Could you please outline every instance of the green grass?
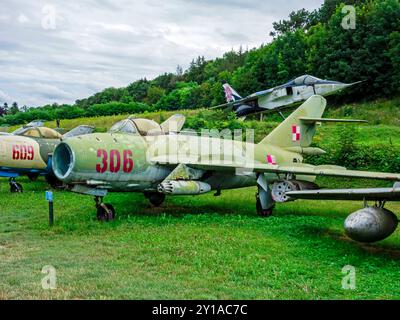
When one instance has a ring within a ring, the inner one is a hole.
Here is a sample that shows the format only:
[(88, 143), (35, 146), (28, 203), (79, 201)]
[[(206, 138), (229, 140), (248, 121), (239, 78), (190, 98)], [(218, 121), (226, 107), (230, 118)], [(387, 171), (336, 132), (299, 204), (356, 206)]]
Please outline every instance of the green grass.
[[(195, 197), (170, 197), (161, 208), (152, 208), (141, 194), (111, 194), (105, 199), (116, 206), (118, 217), (113, 223), (98, 223), (95, 218), (93, 198), (60, 191), (55, 192), (55, 224), (51, 229), (48, 225), (47, 204), (43, 196), (47, 186), (42, 182), (31, 183), (22, 179), (26, 191), (22, 194), (9, 194), (7, 181), (1, 180), (0, 185), (0, 298), (5, 299), (107, 299), (352, 299), (399, 299), (400, 295), (398, 283), (400, 251), (400, 233), (397, 232), (385, 241), (371, 245), (360, 245), (343, 236), (342, 224), (347, 215), (361, 207), (359, 202), (315, 202), (303, 201), (278, 205), (274, 217), (266, 219), (260, 218), (254, 213), (254, 188), (224, 192), (221, 198), (214, 198), (212, 194)], [(357, 290), (351, 291), (341, 289), (342, 267), (349, 264), (357, 269)], [(41, 289), (42, 269), (46, 265), (53, 265), (57, 271), (57, 290), (48, 291)], [(400, 213), (400, 204), (389, 204), (388, 208)], [(322, 183), (330, 184), (326, 178)]]
[[(302, 201), (278, 205), (274, 217), (266, 219), (260, 218), (255, 214), (255, 188), (223, 192), (223, 197), (214, 198), (212, 194), (195, 197), (170, 197), (161, 208), (152, 208), (142, 194), (110, 194), (105, 200), (116, 207), (119, 217), (112, 223), (96, 222), (93, 198), (61, 191), (55, 192), (55, 224), (51, 229), (48, 225), (47, 204), (43, 196), (47, 186), (42, 182), (31, 183), (22, 179), (25, 189), (23, 194), (9, 194), (7, 180), (1, 179), (0, 187), (0, 299), (38, 298), (53, 299), (229, 299), (400, 299), (400, 289), (398, 285), (400, 254), (400, 231), (383, 242), (370, 245), (357, 244), (344, 236), (342, 226), (347, 215), (361, 208), (361, 202), (319, 202)], [(400, 130), (396, 121), (398, 99), (328, 110), (327, 117), (339, 117), (348, 116), (370, 120), (371, 124), (360, 126), (357, 142), (369, 147), (379, 144), (400, 144)], [(62, 120), (62, 127), (69, 129), (81, 124), (95, 125), (98, 131), (104, 131), (127, 115), (120, 116)], [(42, 268), (48, 264), (57, 269), (57, 290), (49, 291), (41, 289)], [(325, 125), (319, 129), (316, 140), (322, 147), (337, 143), (337, 125)], [(353, 265), (357, 272), (357, 290), (342, 290), (342, 269), (346, 265)], [(351, 187), (368, 186), (364, 181), (320, 179), (322, 186), (339, 187)], [(253, 121), (249, 124), (255, 128), (258, 140), (267, 134), (277, 123)], [(158, 121), (168, 118), (171, 112), (141, 114)], [(390, 203), (387, 207), (396, 213), (400, 213), (400, 204)], [(188, 117), (195, 116), (197, 111), (182, 111)], [(48, 122), (47, 126), (54, 127), (55, 122)]]

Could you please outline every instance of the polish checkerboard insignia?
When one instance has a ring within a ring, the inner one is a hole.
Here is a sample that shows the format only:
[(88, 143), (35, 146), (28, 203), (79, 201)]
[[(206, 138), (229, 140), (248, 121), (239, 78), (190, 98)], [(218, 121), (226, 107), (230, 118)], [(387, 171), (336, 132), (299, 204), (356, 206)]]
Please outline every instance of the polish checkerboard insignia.
[(300, 141), (301, 137), (301, 127), (297, 125), (293, 125), (292, 128), (292, 141), (295, 142)]

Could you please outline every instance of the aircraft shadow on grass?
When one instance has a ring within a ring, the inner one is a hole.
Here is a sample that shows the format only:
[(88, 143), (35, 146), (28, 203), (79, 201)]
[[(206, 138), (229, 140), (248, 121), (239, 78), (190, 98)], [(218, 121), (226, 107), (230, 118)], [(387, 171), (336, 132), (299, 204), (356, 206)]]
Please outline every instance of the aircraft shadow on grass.
[(342, 232), (325, 227), (321, 227), (305, 225), (297, 231), (301, 234), (315, 239), (320, 238), (329, 238), (337, 242), (345, 244), (360, 251), (361, 253), (378, 257), (385, 258), (389, 258), (395, 260), (400, 260), (400, 245), (397, 245), (379, 242), (377, 243), (363, 243), (357, 242), (353, 240), (348, 237)]

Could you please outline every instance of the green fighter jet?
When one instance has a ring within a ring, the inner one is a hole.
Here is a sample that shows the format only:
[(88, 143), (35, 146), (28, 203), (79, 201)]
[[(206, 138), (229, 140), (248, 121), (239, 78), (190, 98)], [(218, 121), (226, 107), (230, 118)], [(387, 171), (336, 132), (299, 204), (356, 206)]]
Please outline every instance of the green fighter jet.
[[(108, 133), (98, 133), (66, 139), (56, 147), (53, 157), (53, 167), (56, 177), (68, 185), (71, 191), (94, 196), (96, 201), (97, 215), (100, 220), (114, 219), (115, 211), (112, 205), (103, 203), (103, 198), (109, 192), (142, 192), (154, 206), (162, 205), (166, 195), (198, 195), (213, 191), (220, 196), (221, 190), (257, 186), (256, 207), (258, 213), (263, 216), (271, 215), (276, 202), (284, 202), (295, 199), (287, 195), (294, 191), (310, 191), (319, 189), (315, 182), (317, 176), (322, 176), (400, 181), (400, 174), (354, 171), (335, 166), (314, 166), (303, 163), (303, 156), (323, 154), (324, 150), (310, 147), (318, 124), (325, 122), (363, 122), (358, 120), (342, 120), (321, 118), (326, 106), (326, 100), (321, 96), (313, 95), (258, 144), (238, 139), (229, 139), (185, 132), (181, 132), (185, 120), (183, 116), (176, 115), (160, 125), (152, 120), (130, 118), (122, 121), (113, 126)], [(386, 236), (395, 231), (387, 226)]]

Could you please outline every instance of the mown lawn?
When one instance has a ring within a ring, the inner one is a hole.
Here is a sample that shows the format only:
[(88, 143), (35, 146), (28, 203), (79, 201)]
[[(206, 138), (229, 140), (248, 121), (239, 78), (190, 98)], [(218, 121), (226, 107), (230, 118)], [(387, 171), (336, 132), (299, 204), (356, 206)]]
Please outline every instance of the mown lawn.
[[(277, 206), (275, 217), (266, 219), (260, 218), (254, 212), (254, 189), (227, 191), (218, 199), (211, 194), (197, 197), (182, 197), (168, 198), (162, 208), (153, 209), (141, 194), (112, 194), (106, 198), (107, 202), (115, 204), (119, 218), (111, 223), (98, 223), (95, 218), (93, 198), (60, 191), (55, 192), (55, 224), (51, 229), (48, 225), (47, 204), (43, 196), (47, 186), (42, 182), (30, 183), (24, 179), (25, 194), (9, 194), (7, 181), (0, 181), (0, 298), (7, 299), (256, 299), (400, 299), (400, 231), (385, 241), (371, 245), (362, 245), (345, 238), (341, 225), (348, 214), (360, 208), (360, 203), (300, 201)], [(57, 273), (57, 290), (43, 290), (41, 286), (42, 268), (47, 265), (55, 266)], [(346, 264), (356, 267), (356, 290), (342, 290), (342, 269)], [(399, 213), (400, 204), (389, 204), (387, 208)]]

